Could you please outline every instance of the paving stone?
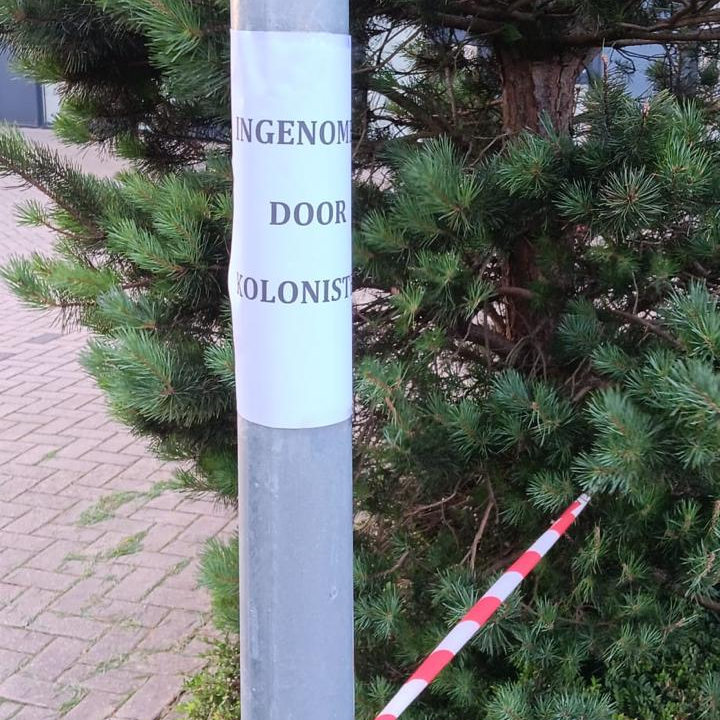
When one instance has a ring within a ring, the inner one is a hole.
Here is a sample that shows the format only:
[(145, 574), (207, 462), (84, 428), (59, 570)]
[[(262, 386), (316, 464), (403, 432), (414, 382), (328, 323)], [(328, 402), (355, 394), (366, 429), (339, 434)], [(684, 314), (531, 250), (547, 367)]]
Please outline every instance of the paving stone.
[(200, 612), (206, 607), (205, 600), (202, 594), (194, 591), (183, 590), (175, 587), (163, 586), (157, 588), (148, 595), (147, 599), (148, 603), (170, 608), (179, 608), (192, 611), (193, 610)]
[[(45, 479), (53, 473), (53, 469), (48, 467), (43, 467), (35, 465), (28, 465), (17, 462), (13, 459), (3, 463), (3, 470), (9, 474), (17, 477), (22, 478), (26, 481), (40, 481)], [(13, 498), (8, 499), (13, 499), (17, 494), (13, 495)]]
[(30, 625), (30, 629), (40, 632), (74, 638), (78, 638), (86, 640), (93, 640), (99, 638), (106, 629), (105, 624), (82, 617), (69, 616), (51, 612), (44, 612), (37, 616)]
[[(43, 508), (62, 510), (66, 510), (77, 502), (73, 499), (54, 494), (31, 491), (27, 491), (22, 493), (15, 498), (16, 507), (23, 510), (17, 515), (24, 514), (28, 509)], [(5, 506), (3, 506), (3, 513), (5, 513)]]
[(165, 510), (175, 510), (183, 501), (181, 494), (173, 492), (166, 491), (156, 497), (149, 499), (146, 503), (144, 507), (148, 509), (153, 508)]
[(0, 579), (20, 566), (33, 556), (32, 551), (7, 547), (3, 550), (0, 550)]
[(192, 550), (195, 546), (194, 544), (175, 539), (164, 547), (163, 551), (173, 555), (185, 557), (193, 557), (194, 555)]
[[(141, 627), (125, 628), (114, 627), (92, 645), (85, 656), (83, 661), (97, 666), (104, 665), (104, 666), (122, 664), (126, 661), (128, 655), (144, 640), (149, 636), (146, 629)], [(175, 642), (181, 635), (176, 634), (174, 638)]]
[[(182, 529), (176, 526), (170, 527), (159, 524), (154, 524), (148, 531), (142, 540), (143, 550), (153, 552), (159, 552), (164, 550), (177, 536)], [(191, 546), (186, 546), (184, 552), (169, 553), (181, 557), (193, 557), (194, 551), (187, 552)]]
[(52, 682), (41, 680), (20, 673), (16, 673), (0, 683), (0, 697), (13, 701), (48, 708), (58, 707), (58, 701), (61, 694)]
[(126, 699), (121, 695), (115, 695), (96, 691), (92, 691), (75, 707), (63, 716), (63, 720), (107, 720), (114, 717), (117, 707)]
[(125, 533), (117, 531), (108, 531), (105, 523), (100, 521), (92, 526), (103, 532), (103, 534), (90, 544), (86, 546), (85, 552), (90, 555), (101, 555), (114, 552), (126, 539), (129, 535)]
[(143, 521), (126, 519), (122, 517), (113, 517), (102, 522), (102, 526), (108, 530), (120, 533), (125, 537), (138, 534), (147, 530), (149, 524), (147, 520)]
[(54, 333), (44, 333), (34, 337), (27, 340), (26, 342), (29, 342), (39, 344), (45, 344), (53, 340), (58, 339), (61, 335)]
[(25, 552), (38, 552), (45, 549), (51, 542), (48, 538), (41, 537), (36, 534), (23, 534), (6, 530), (0, 531), (0, 547), (15, 549)]
[[(98, 487), (86, 483), (86, 479), (89, 475), (85, 475), (63, 489), (60, 494), (67, 497), (78, 499), (86, 502), (83, 506), (82, 511), (96, 504), (99, 499), (108, 494), (102, 486)], [(63, 521), (77, 526), (80, 519), (81, 512), (74, 517), (68, 518), (64, 518)]]
[(16, 650), (0, 649), (0, 679), (4, 679), (16, 672), (28, 659), (29, 655), (25, 653), (14, 651)]
[(83, 686), (97, 691), (118, 694), (125, 697), (134, 692), (146, 682), (148, 678), (148, 674), (144, 672), (142, 673), (133, 672), (122, 668), (117, 668), (101, 672), (90, 672), (83, 682)]
[(53, 611), (62, 614), (76, 615), (80, 616), (89, 606), (102, 602), (104, 594), (112, 585), (100, 578), (93, 576), (81, 580), (56, 600), (52, 606)]
[(204, 623), (204, 618), (202, 614), (173, 609), (169, 613), (160, 626), (146, 634), (138, 646), (138, 650), (156, 652), (173, 650), (177, 645), (179, 637), (187, 637), (192, 635), (194, 631)]
[(187, 677), (195, 673), (204, 664), (201, 657), (192, 657), (176, 652), (159, 652), (157, 653), (150, 653), (144, 656), (136, 656), (127, 663), (126, 667), (131, 671), (145, 671), (157, 675), (178, 675)]
[(201, 542), (209, 537), (216, 536), (220, 531), (224, 529), (227, 523), (227, 517), (220, 515), (207, 515), (199, 517), (179, 536), (179, 540), (186, 542), (195, 543)]
[(163, 569), (147, 568), (139, 568), (134, 570), (126, 577), (121, 585), (118, 585), (109, 592), (108, 596), (114, 599), (136, 602), (140, 601), (158, 585), (161, 583), (166, 574)]
[(0, 720), (8, 720), (13, 717), (16, 717), (19, 710), (21, 710), (23, 706), (19, 704), (4, 700), (0, 699)]
[(167, 608), (150, 605), (146, 603), (137, 603), (118, 600), (105, 599), (96, 603), (88, 609), (88, 614), (94, 619), (115, 625), (122, 624), (136, 624), (144, 628), (156, 628), (168, 614)]
[(107, 482), (104, 487), (117, 491), (128, 492), (146, 492), (155, 482), (146, 478), (130, 478), (125, 476), (121, 473)]
[[(102, 441), (97, 447), (97, 449), (104, 452), (119, 453), (133, 444), (137, 442), (131, 435), (122, 432), (118, 432), (106, 440)], [(147, 450), (143, 448), (143, 452), (147, 454)], [(125, 452), (122, 456), (126, 457)]]
[(178, 588), (184, 590), (196, 591), (199, 587), (198, 575), (200, 566), (198, 560), (190, 563), (180, 572), (165, 578), (164, 586), (170, 588)]
[(176, 526), (179, 528), (187, 528), (197, 521), (200, 516), (186, 512), (178, 512), (174, 510), (163, 509), (147, 504), (135, 512), (132, 516), (134, 520), (158, 522), (167, 525)]
[(141, 550), (139, 552), (119, 558), (119, 562), (137, 567), (152, 568), (161, 570), (170, 571), (187, 562), (187, 558), (179, 555), (152, 552)]
[(0, 628), (0, 648), (13, 650), (20, 649), (25, 653), (36, 654), (49, 644), (54, 638), (54, 636), (29, 630), (23, 628), (7, 627)]
[[(152, 458), (142, 441), (109, 418), (103, 396), (76, 360), (89, 335), (82, 330), (64, 333), (51, 314), (27, 311), (0, 285), (0, 337), (4, 338), (0, 359), (0, 720), (152, 720), (165, 715), (182, 688), (183, 675), (199, 666), (206, 646), (196, 635), (208, 622), (209, 601), (203, 591), (194, 589), (195, 564), (207, 536), (225, 532), (233, 521), (231, 514), (204, 501), (194, 502), (169, 491), (150, 497), (156, 483), (170, 479), (175, 467)], [(50, 249), (52, 235), (44, 229), (11, 227), (13, 206), (20, 199), (42, 198), (37, 192), (13, 189), (13, 180), (0, 180), (0, 257), (0, 265), (11, 255)], [(139, 493), (137, 498), (119, 507), (112, 517), (94, 525), (79, 525), (82, 514), (104, 497), (118, 491)], [(118, 164), (89, 155), (79, 158), (83, 166), (109, 174)], [(46, 131), (26, 131), (67, 153), (75, 152), (56, 144)], [(126, 544), (133, 535), (138, 537), (136, 546)]]
[(67, 487), (73, 482), (73, 478), (69, 474), (59, 471), (54, 473), (44, 480), (34, 485), (35, 491), (45, 494), (51, 494), (53, 495), (58, 493)]
[(32, 568), (24, 567), (6, 575), (4, 579), (6, 583), (18, 585), (30, 588), (40, 588), (53, 591), (64, 591), (68, 589), (77, 581), (76, 577), (66, 575)]
[(120, 473), (121, 469), (116, 465), (99, 465), (91, 471), (83, 475), (79, 484), (82, 486), (89, 486), (99, 488), (103, 487)]
[[(19, 440), (27, 436), (34, 431), (41, 427), (41, 423), (36, 423), (14, 422), (10, 428), (3, 430), (4, 447), (7, 448), (11, 445), (9, 441)], [(0, 408), (0, 415), (10, 415), (13, 406), (5, 399), (3, 406), (7, 410), (7, 414)], [(31, 449), (29, 446), (27, 449)]]
[(44, 550), (27, 560), (26, 566), (43, 570), (61, 572), (72, 575), (76, 574), (68, 570), (68, 558), (83, 554), (85, 547), (83, 543), (66, 540), (56, 540)]
[(103, 535), (103, 531), (96, 528), (86, 527), (80, 527), (69, 525), (59, 525), (51, 523), (39, 529), (34, 533), (34, 537), (44, 537), (48, 539), (48, 544), (54, 539), (72, 540), (89, 543), (93, 542)]
[[(0, 612), (0, 624), (22, 628), (27, 626), (57, 597), (57, 593), (47, 590), (29, 588), (23, 592)], [(43, 632), (43, 628), (32, 628), (39, 632)], [(1, 628), (0, 633), (5, 632)]]
[(32, 506), (27, 504), (27, 500), (25, 497), (28, 493), (20, 493), (14, 502), (4, 502), (2, 505), (2, 515), (7, 518), (11, 519), (15, 519), (20, 517), (31, 510)]
[(127, 462), (125, 456), (116, 452), (110, 452), (98, 450), (92, 450), (87, 452), (82, 456), (83, 460), (103, 464), (115, 465), (125, 469)]
[(11, 602), (21, 594), (24, 589), (19, 586), (0, 582), (0, 607), (4, 606)]
[(89, 647), (86, 641), (73, 638), (61, 637), (56, 637), (49, 645), (32, 659), (28, 664), (23, 667), (23, 673), (42, 680), (53, 681), (78, 660)]
[(15, 462), (22, 464), (35, 465), (57, 453), (60, 448), (54, 444), (35, 443), (35, 438), (29, 433), (27, 439), (33, 441), (32, 446), (27, 450), (15, 458)]
[(126, 720), (153, 720), (180, 695), (183, 685), (183, 677), (165, 676), (152, 677), (124, 704), (117, 710), (117, 717)]
[(28, 706), (21, 706), (22, 708), (17, 715), (12, 716), (12, 720), (57, 720), (57, 715), (55, 711), (50, 711), (43, 708)]
[[(5, 533), (12, 533), (25, 536), (33, 534), (34, 531), (50, 522), (60, 514), (60, 509), (49, 507), (35, 506), (30, 513), (26, 513), (16, 519), (2, 531)], [(28, 547), (26, 549), (33, 549)]]
[(96, 438), (91, 438), (83, 437), (75, 440), (64, 446), (56, 455), (59, 457), (75, 459), (80, 458), (86, 453), (97, 447), (101, 440)]

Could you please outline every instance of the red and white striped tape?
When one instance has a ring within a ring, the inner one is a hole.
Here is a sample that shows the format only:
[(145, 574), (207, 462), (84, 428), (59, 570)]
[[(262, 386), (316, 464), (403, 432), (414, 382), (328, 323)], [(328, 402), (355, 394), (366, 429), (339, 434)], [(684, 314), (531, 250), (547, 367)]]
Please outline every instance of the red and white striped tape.
[(590, 496), (583, 494), (567, 508), (564, 512), (552, 525), (493, 585), (441, 642), (402, 687), (375, 720), (396, 720), (452, 660), (457, 654), (486, 623), (499, 607), (533, 569), (569, 528), (590, 501)]

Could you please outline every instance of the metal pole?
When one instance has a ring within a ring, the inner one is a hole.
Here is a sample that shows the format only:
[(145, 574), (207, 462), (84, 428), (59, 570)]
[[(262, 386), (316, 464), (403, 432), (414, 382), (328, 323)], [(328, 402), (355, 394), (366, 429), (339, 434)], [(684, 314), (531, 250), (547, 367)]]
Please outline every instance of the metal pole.
[[(241, 671), (242, 720), (352, 720), (354, 716), (352, 546), (351, 420), (323, 427), (292, 429), (269, 427), (238, 417)], [(318, 32), (348, 34), (348, 0), (231, 0), (231, 27), (239, 31)], [(349, 182), (349, 178), (335, 178), (340, 184)]]

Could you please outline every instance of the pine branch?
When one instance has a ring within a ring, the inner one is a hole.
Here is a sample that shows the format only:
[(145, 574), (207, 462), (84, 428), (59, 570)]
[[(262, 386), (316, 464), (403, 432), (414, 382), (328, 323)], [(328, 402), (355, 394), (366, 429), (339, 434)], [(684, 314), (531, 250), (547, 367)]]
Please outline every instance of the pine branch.
[(564, 46), (579, 48), (590, 48), (603, 45), (610, 46), (617, 48), (658, 44), (681, 44), (695, 42), (707, 42), (720, 40), (720, 28), (713, 28), (693, 31), (677, 32), (670, 30), (649, 32), (644, 30), (638, 30), (631, 32), (622, 31), (579, 34), (570, 34), (563, 42)]
[(705, 608), (717, 613), (720, 613), (720, 602), (701, 596), (697, 596), (696, 600), (698, 604)]
[(474, 537), (470, 548), (466, 555), (462, 558), (462, 563), (468, 562), (471, 569), (474, 570), (476, 559), (478, 546), (483, 536), (489, 520), (490, 515), (495, 505), (494, 499), (490, 499), (487, 504), (484, 513), (477, 531)]
[(532, 300), (537, 296), (534, 292), (525, 288), (508, 286), (501, 286), (496, 288), (494, 292), (496, 295), (505, 296), (516, 297), (528, 300)]
[(483, 325), (472, 323), (464, 328), (461, 332), (462, 337), (479, 345), (486, 345), (493, 351), (505, 356), (509, 355), (516, 347), (515, 343)]
[(669, 333), (658, 325), (649, 320), (625, 311), (606, 307), (606, 311), (629, 322), (643, 327), (652, 333), (664, 339), (678, 349), (683, 350), (683, 345)]

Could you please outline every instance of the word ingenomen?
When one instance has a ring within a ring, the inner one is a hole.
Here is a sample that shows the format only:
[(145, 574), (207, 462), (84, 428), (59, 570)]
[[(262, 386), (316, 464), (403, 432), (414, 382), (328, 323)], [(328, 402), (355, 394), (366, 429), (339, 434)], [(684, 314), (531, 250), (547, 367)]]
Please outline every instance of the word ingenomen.
[(259, 119), (236, 116), (235, 121), (235, 139), (240, 142), (285, 145), (324, 145), (347, 144), (351, 143), (351, 125), (350, 120), (334, 120), (318, 121)]

